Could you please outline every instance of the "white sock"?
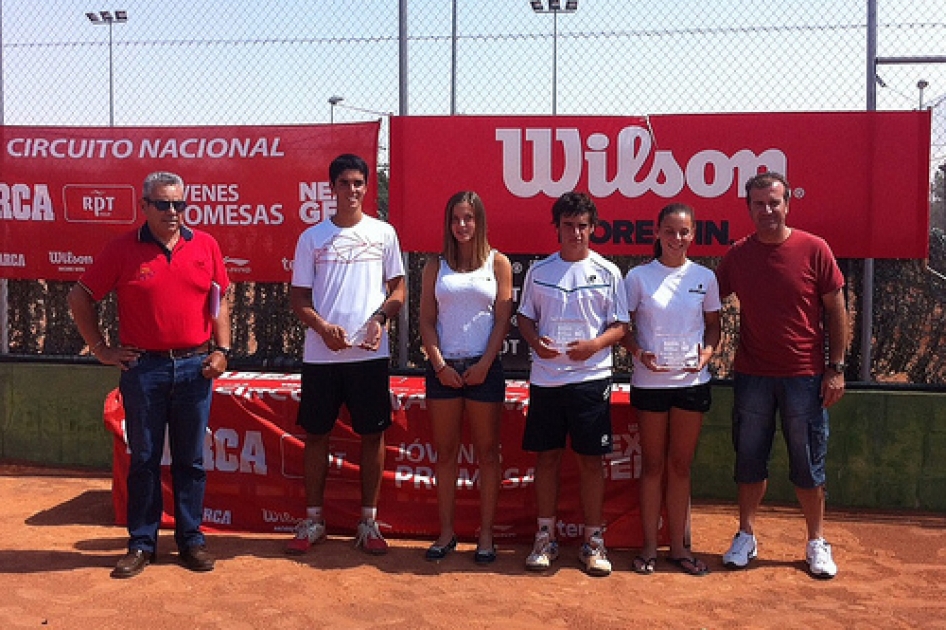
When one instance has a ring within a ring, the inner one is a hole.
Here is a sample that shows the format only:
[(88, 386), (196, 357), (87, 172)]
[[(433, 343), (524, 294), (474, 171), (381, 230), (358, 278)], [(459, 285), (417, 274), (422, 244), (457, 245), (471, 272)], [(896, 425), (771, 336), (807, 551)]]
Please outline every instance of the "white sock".
[(372, 520), (376, 520), (377, 508), (375, 507), (362, 506), (362, 517), (361, 517), (363, 521)]
[(551, 533), (554, 539), (554, 535), (555, 517), (547, 518), (541, 518), (541, 517), (537, 519), (538, 527), (539, 531), (547, 531)]
[(320, 523), (323, 519), (322, 514), (322, 506), (311, 506), (306, 508), (306, 517), (316, 523)]
[(585, 541), (588, 542), (593, 538), (598, 538), (603, 539), (604, 528), (599, 525), (590, 525), (586, 524), (584, 527)]

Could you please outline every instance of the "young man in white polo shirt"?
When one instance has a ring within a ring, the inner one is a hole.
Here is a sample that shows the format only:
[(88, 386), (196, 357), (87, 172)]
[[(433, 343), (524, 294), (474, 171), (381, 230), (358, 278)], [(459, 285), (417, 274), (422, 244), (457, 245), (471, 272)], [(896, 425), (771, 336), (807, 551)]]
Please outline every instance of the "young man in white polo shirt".
[(611, 571), (603, 536), (605, 526), (603, 515), (605, 484), (603, 456), (612, 451), (610, 400), (612, 380), (612, 346), (620, 341), (628, 328), (629, 314), (620, 270), (612, 263), (590, 249), (590, 238), (598, 219), (595, 204), (587, 194), (572, 192), (562, 195), (553, 205), (552, 216), (560, 244), (560, 251), (533, 264), (526, 275), (518, 315), (519, 332), (531, 348), (530, 402), (523, 440), (523, 450), (537, 452), (535, 483), (539, 522), (533, 550), (526, 560), (527, 569), (546, 570), (559, 555), (555, 528), (561, 461), (568, 438), (577, 456), (584, 523), (584, 540), (578, 556), (589, 576), (607, 576)]

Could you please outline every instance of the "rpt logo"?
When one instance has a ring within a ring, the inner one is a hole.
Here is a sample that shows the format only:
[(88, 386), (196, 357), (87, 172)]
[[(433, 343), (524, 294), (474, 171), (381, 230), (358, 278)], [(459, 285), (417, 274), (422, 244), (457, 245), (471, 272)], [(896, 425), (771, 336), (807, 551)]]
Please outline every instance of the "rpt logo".
[(129, 185), (66, 185), (63, 190), (64, 206), (64, 215), (67, 222), (84, 223), (132, 224), (136, 222), (137, 215), (135, 191), (134, 187)]

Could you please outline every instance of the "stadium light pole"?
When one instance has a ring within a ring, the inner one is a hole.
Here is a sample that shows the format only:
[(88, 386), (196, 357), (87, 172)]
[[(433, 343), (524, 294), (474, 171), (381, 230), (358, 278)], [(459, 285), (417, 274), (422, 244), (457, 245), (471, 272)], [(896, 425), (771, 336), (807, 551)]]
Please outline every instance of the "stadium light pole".
[(450, 116), (456, 115), (456, 99), (457, 77), (457, 50), (458, 28), (458, 23), (457, 12), (458, 14), (457, 0), (453, 0), (451, 12), (451, 77), (450, 100)]
[(113, 24), (118, 23), (126, 23), (128, 18), (126, 10), (116, 10), (114, 14), (110, 11), (88, 12), (85, 14), (91, 23), (95, 26), (108, 26), (109, 40), (109, 127), (114, 126), (114, 95), (113, 54)]
[(557, 18), (559, 13), (573, 13), (577, 11), (578, 5), (578, 0), (566, 0), (563, 8), (561, 0), (549, 0), (547, 10), (543, 0), (530, 0), (530, 4), (533, 11), (538, 14), (546, 14), (551, 13), (553, 16), (553, 56), (552, 79), (552, 116), (557, 115), (557, 42), (558, 35)]
[(335, 106), (345, 99), (343, 96), (334, 95), (329, 97), (328, 101), (330, 105), (330, 124), (334, 124), (334, 112)]

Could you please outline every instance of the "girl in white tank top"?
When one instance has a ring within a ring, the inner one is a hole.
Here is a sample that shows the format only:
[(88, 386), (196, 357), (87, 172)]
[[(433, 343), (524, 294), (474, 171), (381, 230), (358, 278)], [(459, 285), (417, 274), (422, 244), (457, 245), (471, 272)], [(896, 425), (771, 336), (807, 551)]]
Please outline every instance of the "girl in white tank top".
[(454, 271), (442, 257), (440, 261), (435, 291), (438, 309), (437, 328), (441, 354), (444, 359), (454, 359), (480, 357), (486, 350), (495, 321), (495, 304), (497, 288), (493, 267), (496, 252), (492, 249), (481, 268), (468, 272)]
[(458, 469), (458, 458), (464, 418), (470, 422), (470, 432), (479, 467), (480, 489), (480, 520), (475, 561), (483, 565), (496, 560), (492, 531), (501, 480), (499, 452), (499, 429), (503, 410), (505, 381), (499, 359), (512, 314), (512, 271), (508, 258), (490, 248), (486, 238), (486, 216), (482, 200), (475, 192), (465, 191), (450, 197), (444, 215), (444, 247), (440, 255), (430, 258), (423, 271), (420, 325), (421, 338), (428, 360), (426, 375), (426, 402), (434, 444), (438, 454), (436, 466), (440, 535), (424, 556), (429, 560), (439, 560), (456, 550), (458, 535), (472, 536), (476, 530), (472, 523), (455, 528), (454, 515)]

